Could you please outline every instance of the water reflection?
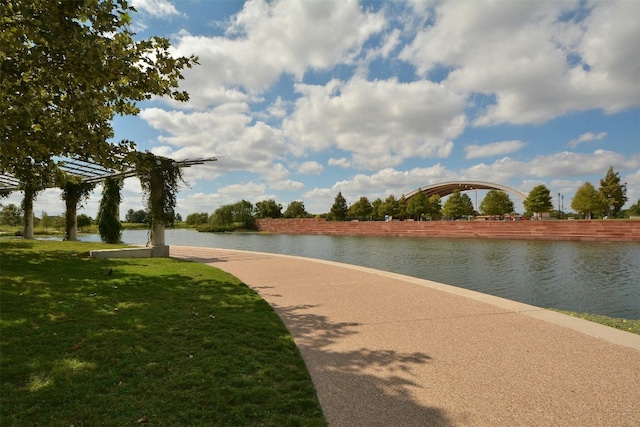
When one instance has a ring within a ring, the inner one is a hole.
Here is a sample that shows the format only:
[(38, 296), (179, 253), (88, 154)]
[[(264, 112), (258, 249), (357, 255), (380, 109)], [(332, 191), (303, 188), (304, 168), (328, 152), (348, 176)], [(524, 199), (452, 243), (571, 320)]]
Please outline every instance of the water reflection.
[[(190, 230), (167, 230), (166, 244), (226, 248), (285, 254), (330, 260), (380, 269), (445, 283), (539, 306), (628, 318), (640, 319), (640, 245), (632, 243), (564, 242), (505, 240), (328, 236), (265, 235), (261, 234), (223, 234), (201, 233)], [(123, 233), (124, 242), (132, 244), (146, 244), (147, 230), (130, 230)], [(94, 239), (83, 235), (83, 240)]]

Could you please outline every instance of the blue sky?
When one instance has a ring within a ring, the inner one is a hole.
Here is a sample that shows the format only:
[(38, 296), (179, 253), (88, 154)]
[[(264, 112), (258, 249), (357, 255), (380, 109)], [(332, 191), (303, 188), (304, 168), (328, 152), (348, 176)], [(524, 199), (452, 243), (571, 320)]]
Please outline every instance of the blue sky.
[[(176, 55), (198, 55), (200, 65), (185, 72), (182, 86), (192, 97), (184, 104), (159, 99), (143, 104), (140, 116), (115, 119), (116, 139), (134, 140), (139, 148), (177, 159), (218, 156), (218, 162), (185, 170), (188, 186), (179, 193), (177, 211), (184, 216), (196, 212), (210, 212), (227, 203), (276, 199), (285, 209), (290, 201), (302, 200), (310, 213), (327, 213), (339, 191), (351, 204), (366, 195), (371, 201), (392, 194), (398, 197), (420, 187), (452, 180), (491, 181), (527, 192), (537, 184), (545, 184), (555, 196), (562, 193), (566, 211), (575, 192), (586, 180), (596, 185), (612, 165), (628, 186), (629, 205), (640, 200), (640, 4), (633, 1), (464, 1), (360, 2), (340, 0), (270, 1), (206, 1), (131, 0), (138, 11), (133, 17), (133, 27), (140, 39), (158, 35), (170, 38)], [(139, 184), (132, 178), (125, 183), (122, 211), (142, 208)], [(48, 190), (36, 201), (36, 212), (58, 213), (63, 209), (56, 190)], [(94, 217), (99, 201), (99, 191), (85, 206), (85, 212)], [(521, 200), (512, 194), (517, 210), (522, 211)]]

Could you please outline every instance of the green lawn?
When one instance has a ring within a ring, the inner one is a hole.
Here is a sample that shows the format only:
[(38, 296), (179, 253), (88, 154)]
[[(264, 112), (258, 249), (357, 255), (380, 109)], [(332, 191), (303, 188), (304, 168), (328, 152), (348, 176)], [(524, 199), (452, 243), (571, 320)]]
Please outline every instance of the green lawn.
[(253, 291), (230, 275), (205, 265), (172, 259), (90, 259), (88, 250), (108, 247), (97, 243), (4, 240), (0, 241), (1, 364), (0, 368), (1, 414), (2, 425), (39, 426), (118, 426), (137, 425), (160, 426), (323, 426), (325, 422), (306, 368), (290, 335), (272, 308)]

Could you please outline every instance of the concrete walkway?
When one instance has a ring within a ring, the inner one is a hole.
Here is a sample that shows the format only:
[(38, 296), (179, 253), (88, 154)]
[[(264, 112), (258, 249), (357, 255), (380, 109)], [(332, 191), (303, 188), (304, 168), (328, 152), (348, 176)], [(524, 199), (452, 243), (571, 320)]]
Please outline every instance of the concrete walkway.
[(234, 250), (171, 246), (171, 256), (202, 262), (229, 272), (254, 289), (274, 307), (292, 334), (308, 368), (329, 426), (640, 426), (640, 336), (527, 305), (433, 282), (376, 270), (319, 260)]

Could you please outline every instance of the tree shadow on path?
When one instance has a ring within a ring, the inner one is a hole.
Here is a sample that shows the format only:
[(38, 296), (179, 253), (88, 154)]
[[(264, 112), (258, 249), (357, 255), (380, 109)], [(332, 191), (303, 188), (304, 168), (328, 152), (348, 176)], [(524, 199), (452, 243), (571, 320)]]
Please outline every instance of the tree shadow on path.
[(392, 350), (375, 350), (364, 348), (355, 350), (341, 349), (340, 341), (358, 334), (359, 323), (332, 322), (325, 316), (312, 313), (314, 306), (306, 305), (285, 307), (271, 304), (291, 332), (310, 372), (328, 423), (332, 426), (449, 426), (456, 425), (443, 409), (427, 406), (416, 401), (413, 391), (422, 386), (412, 380), (413, 373), (432, 361), (431, 357), (423, 352), (403, 353)]

